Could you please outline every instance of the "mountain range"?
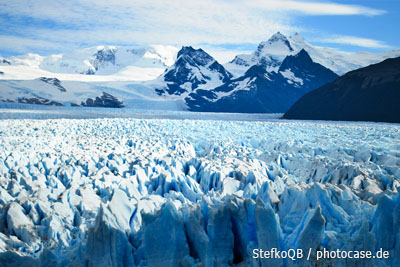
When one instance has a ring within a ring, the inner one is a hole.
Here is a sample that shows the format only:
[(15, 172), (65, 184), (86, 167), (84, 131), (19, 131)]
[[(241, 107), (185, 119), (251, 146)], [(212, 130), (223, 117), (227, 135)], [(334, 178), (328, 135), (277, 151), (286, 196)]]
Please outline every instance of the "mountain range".
[(5, 59), (0, 58), (0, 66), (29, 66), (40, 70), (54, 73), (67, 74), (102, 75), (110, 75), (115, 74), (133, 66), (137, 68), (147, 69), (161, 69), (161, 73), (167, 67), (172, 65), (175, 61), (176, 54), (179, 49), (172, 46), (153, 45), (149, 46), (124, 47), (108, 46), (97, 46), (73, 51), (67, 54), (57, 54), (46, 56), (42, 56), (35, 54), (29, 54), (20, 56), (16, 56)]
[(347, 53), (330, 48), (315, 46), (306, 41), (298, 32), (293, 35), (288, 37), (278, 32), (265, 41), (260, 43), (255, 51), (251, 54), (244, 54), (238, 55), (230, 62), (224, 65), (229, 71), (237, 76), (241, 76), (251, 65), (262, 65), (266, 67), (268, 72), (277, 71), (280, 65), (286, 56), (296, 54), (302, 49), (306, 50), (314, 62), (318, 63), (333, 71), (339, 75), (342, 75), (350, 71), (372, 64), (377, 63), (385, 59), (400, 56), (400, 50), (393, 50), (380, 53), (361, 52), (353, 53)]
[(293, 56), (288, 56), (284, 59), (277, 72), (273, 71), (269, 72), (261, 65), (254, 65), (249, 68), (244, 75), (230, 81), (212, 90), (197, 90), (189, 95), (189, 97), (185, 99), (190, 109), (196, 111), (233, 112), (264, 113), (279, 113), (284, 112), (297, 100), (306, 93), (336, 79), (338, 75), (321, 65), (312, 61), (306, 50), (302, 49), (299, 53)]
[(4, 102), (13, 102), (54, 105), (121, 107), (201, 111), (244, 112), (267, 112), (278, 113), (285, 112), (303, 95), (334, 80), (346, 72), (378, 62), (388, 58), (400, 56), (400, 49), (377, 54), (367, 53), (349, 54), (331, 49), (314, 46), (309, 43), (299, 34), (287, 37), (278, 32), (266, 41), (261, 43), (252, 54), (238, 55), (231, 61), (222, 65), (203, 49), (185, 46), (180, 49), (170, 46), (125, 47), (103, 46), (88, 48), (65, 54), (42, 56), (32, 54), (16, 57), (0, 58), (0, 99)]

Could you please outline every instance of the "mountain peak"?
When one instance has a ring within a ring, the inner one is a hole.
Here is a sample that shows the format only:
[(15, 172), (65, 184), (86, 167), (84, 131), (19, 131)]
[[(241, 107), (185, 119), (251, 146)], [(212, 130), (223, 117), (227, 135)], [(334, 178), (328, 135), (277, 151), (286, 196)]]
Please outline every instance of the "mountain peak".
[(279, 69), (279, 71), (283, 71), (287, 69), (299, 68), (304, 68), (304, 67), (312, 65), (314, 63), (313, 61), (305, 49), (301, 49), (297, 54), (287, 56), (283, 61)]
[(298, 53), (294, 55), (290, 55), (285, 58), (281, 65), (281, 69), (285, 67), (290, 61), (292, 65), (292, 62), (301, 62), (301, 64), (312, 64), (313, 62), (312, 58), (310, 56), (307, 51), (303, 48)]
[(174, 65), (183, 65), (187, 63), (192, 66), (206, 66), (211, 64), (215, 61), (214, 58), (207, 53), (202, 49), (201, 48), (197, 49), (192, 48), (194, 47), (188, 46), (183, 46), (177, 55), (177, 60)]
[(278, 32), (270, 37), (268, 41), (264, 41), (259, 44), (256, 51), (252, 55), (252, 61), (262, 65), (275, 67), (278, 65), (277, 62), (283, 60), (284, 57), (294, 51), (290, 43), (286, 37), (286, 36)]
[(277, 48), (286, 50), (286, 49), (290, 52), (294, 51), (287, 37), (278, 31), (278, 32), (271, 36), (266, 43), (264, 42), (259, 45), (259, 49), (261, 48), (268, 47), (268, 49)]
[(197, 51), (196, 49), (195, 49), (191, 46), (182, 46), (182, 47), (178, 52), (177, 57), (178, 59), (181, 55), (185, 55), (187, 54), (189, 55)]
[(307, 51), (304, 48), (302, 49), (295, 55), (293, 56), (296, 58), (300, 58), (307, 61), (313, 61)]
[(275, 42), (279, 40), (287, 40), (286, 36), (282, 34), (282, 33), (278, 31), (279, 32), (277, 32), (270, 37), (268, 41), (271, 42)]
[(182, 46), (182, 48), (178, 51), (177, 58), (178, 58), (185, 55), (192, 58), (201, 56), (202, 57), (206, 57), (212, 59), (212, 57), (202, 49), (201, 48), (197, 49), (196, 49), (191, 46)]
[(299, 50), (302, 48), (308, 47), (312, 47), (304, 38), (301, 34), (297, 33), (296, 33), (289, 37), (288, 38), (288, 39), (294, 50)]
[(156, 92), (161, 95), (165, 93), (177, 95), (180, 95), (186, 92), (191, 92), (199, 88), (203, 90), (207, 90), (216, 85), (228, 81), (232, 75), (210, 55), (200, 48), (196, 49), (190, 46), (183, 46), (177, 55), (177, 59), (173, 66), (167, 69), (166, 72), (162, 75), (162, 79), (166, 82), (166, 86), (162, 89), (156, 89)]
[(302, 91), (307, 92), (320, 86), (336, 79), (338, 75), (329, 69), (318, 63), (313, 62), (313, 60), (305, 49), (301, 49), (296, 55), (290, 55), (286, 57), (279, 68), (279, 72), (286, 78), (288, 78), (295, 82), (300, 82)]

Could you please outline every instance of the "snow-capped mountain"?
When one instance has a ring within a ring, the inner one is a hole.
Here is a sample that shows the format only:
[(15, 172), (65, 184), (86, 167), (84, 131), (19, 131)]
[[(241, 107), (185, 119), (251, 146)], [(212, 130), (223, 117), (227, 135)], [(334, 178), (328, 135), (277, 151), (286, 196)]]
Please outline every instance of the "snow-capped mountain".
[[(174, 63), (178, 49), (172, 46), (152, 45), (151, 46), (135, 47), (97, 46), (73, 51), (65, 54), (57, 54), (46, 56), (42, 56), (35, 54), (28, 54), (20, 56), (11, 57), (7, 59), (0, 59), (0, 65), (4, 66), (19, 67), (31, 67), (31, 72), (42, 72), (42, 76), (46, 72), (61, 74), (110, 75), (122, 72), (134, 72), (141, 71), (146, 76), (150, 75), (152, 80), (160, 75), (165, 69)], [(13, 69), (9, 70), (13, 73)]]
[[(260, 43), (256, 51), (249, 55), (238, 55), (230, 63), (222, 65), (209, 54), (200, 48), (184, 47), (180, 50), (171, 46), (124, 47), (100, 46), (83, 49), (64, 54), (45, 56), (33, 54), (0, 59), (0, 100), (24, 103), (72, 105), (83, 105), (91, 106), (89, 98), (94, 103), (105, 103), (102, 99), (104, 93), (115, 97), (116, 106), (148, 108), (186, 109), (200, 111), (271, 112), (284, 112), (302, 95), (335, 79), (336, 75), (377, 62), (385, 58), (400, 55), (400, 50), (390, 51), (378, 54), (366, 53), (349, 54), (331, 49), (313, 46), (298, 34), (288, 37), (278, 32), (267, 41)], [(61, 92), (59, 85), (64, 88), (66, 92)]]
[(66, 106), (110, 107), (124, 107), (144, 109), (183, 110), (183, 101), (179, 100), (166, 99), (159, 96), (153, 88), (141, 82), (94, 82), (62, 81), (53, 77), (41, 77), (33, 80), (0, 80), (0, 102), (23, 103), (32, 104)]
[(45, 57), (43, 56), (38, 55), (38, 54), (29, 53), (23, 55), (17, 56), (13, 56), (9, 58), (1, 60), (3, 64), (0, 65), (11, 66), (23, 66), (38, 67)]
[(295, 55), (290, 55), (285, 58), (279, 68), (278, 72), (287, 79), (287, 83), (292, 84), (304, 92), (310, 91), (338, 78), (338, 75), (329, 69), (318, 63), (314, 62), (308, 53), (303, 49)]
[(164, 83), (163, 88), (157, 88), (156, 91), (161, 95), (165, 94), (174, 95), (181, 95), (185, 93), (189, 93), (197, 89), (209, 90), (219, 86), (229, 81), (232, 76), (228, 71), (211, 56), (202, 49), (195, 49), (190, 46), (182, 47), (182, 48), (177, 55), (177, 59), (173, 66), (167, 69), (163, 75), (158, 80)]
[(55, 78), (42, 77), (34, 80), (24, 81), (0, 81), (0, 86), (4, 91), (0, 97), (0, 100), (4, 102), (33, 104), (62, 106), (76, 106), (80, 105), (84, 106), (103, 107), (123, 107), (122, 102), (112, 95), (100, 90), (114, 91), (103, 87), (99, 90), (94, 86), (77, 82), (63, 82)]
[(244, 75), (210, 91), (198, 90), (192, 93), (185, 99), (190, 110), (197, 111), (229, 112), (260, 113), (277, 113), (287, 111), (293, 103), (306, 93), (337, 78), (339, 76), (320, 64), (313, 62), (306, 50), (302, 50), (294, 56), (287, 56), (283, 61), (277, 72), (268, 72), (263, 65), (253, 65)]
[(289, 55), (293, 55), (298, 53), (302, 49), (306, 50), (314, 62), (320, 63), (322, 65), (340, 75), (359, 68), (372, 64), (377, 63), (387, 58), (391, 58), (400, 56), (400, 50), (394, 50), (376, 54), (367, 52), (351, 53), (346, 53), (330, 48), (314, 46), (307, 42), (298, 32), (288, 38), (279, 32), (271, 37), (268, 41), (260, 43), (256, 51), (249, 55), (245, 54), (238, 55), (230, 62), (224, 65), (226, 69), (237, 77), (241, 76), (251, 65), (263, 65), (268, 72), (277, 71), (284, 58)]
[(53, 72), (66, 73), (96, 74), (101, 75), (107, 75), (115, 73), (129, 66), (134, 66), (144, 68), (160, 68), (164, 69), (174, 63), (177, 50), (175, 47), (169, 46), (155, 46), (130, 48), (110, 46), (99, 46), (80, 50), (79, 50), (69, 54), (52, 55), (43, 59), (39, 66), (42, 69)]
[(283, 60), (286, 56), (292, 54), (294, 51), (288, 39), (284, 35), (278, 32), (267, 41), (259, 43), (257, 50), (250, 55), (244, 54), (237, 55), (233, 60), (225, 65), (226, 68), (236, 76), (241, 76), (250, 66), (257, 65), (263, 65), (268, 72), (276, 71)]

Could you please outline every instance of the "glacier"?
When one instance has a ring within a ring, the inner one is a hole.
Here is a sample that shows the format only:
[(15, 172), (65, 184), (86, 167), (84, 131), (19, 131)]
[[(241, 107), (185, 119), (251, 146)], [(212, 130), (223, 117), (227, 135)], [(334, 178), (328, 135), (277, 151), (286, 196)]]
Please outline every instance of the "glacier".
[[(246, 119), (228, 120), (222, 115), (200, 113), (187, 118), (185, 113), (170, 113), (169, 117), (149, 116), (133, 118), (92, 117), (78, 118), (45, 118), (44, 113), (34, 117), (9, 111), (18, 115), (15, 120), (3, 116), (0, 124), (0, 266), (398, 266), (400, 262), (400, 196), (398, 192), (400, 175), (400, 128), (399, 124), (356, 122), (289, 121), (256, 116), (251, 121)], [(390, 252), (390, 259), (316, 259), (315, 252), (324, 249), (330, 250), (385, 250)], [(252, 259), (252, 252), (255, 248), (284, 250), (293, 249), (314, 249), (310, 259)]]

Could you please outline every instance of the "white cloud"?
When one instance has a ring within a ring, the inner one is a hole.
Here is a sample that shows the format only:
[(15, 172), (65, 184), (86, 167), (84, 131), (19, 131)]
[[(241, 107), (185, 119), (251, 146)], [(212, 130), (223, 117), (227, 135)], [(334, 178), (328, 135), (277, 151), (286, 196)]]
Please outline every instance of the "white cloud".
[[(14, 0), (0, 4), (0, 12), (16, 19), (22, 25), (11, 25), (14, 31), (10, 35), (24, 36), (28, 39), (40, 39), (55, 42), (71, 42), (78, 44), (96, 45), (105, 43), (128, 44), (142, 43), (171, 44), (195, 44), (204, 43), (219, 44), (226, 43), (259, 42), (279, 30), (286, 32), (299, 29), (292, 27), (292, 19), (277, 12), (268, 16), (259, 12), (257, 8), (238, 2), (214, 1), (210, 0), (196, 1), (185, 1), (181, 0), (169, 1), (146, 0), (130, 1), (107, 1), (99, 0), (67, 1), (55, 0), (51, 1), (41, 0), (30, 1)], [(28, 20), (24, 24), (24, 18), (32, 18), (42, 24), (38, 25), (29, 25)]]
[(357, 5), (349, 5), (341, 4), (330, 2), (322, 2), (300, 1), (274, 0), (268, 0), (264, 1), (256, 0), (254, 1), (250, 1), (251, 5), (257, 6), (266, 10), (276, 10), (289, 11), (300, 12), (304, 14), (311, 15), (357, 15), (372, 16), (381, 15), (387, 12), (383, 10), (374, 9)]
[(57, 44), (51, 41), (41, 40), (34, 39), (14, 36), (6, 35), (0, 35), (0, 50), (7, 51), (12, 51), (18, 53), (25, 53), (34, 50), (39, 50), (46, 51), (50, 52), (56, 50), (54, 49), (59, 49), (61, 44)]
[(323, 42), (328, 43), (332, 43), (344, 45), (359, 46), (357, 47), (371, 48), (380, 49), (389, 48), (391, 47), (382, 42), (381, 41), (367, 38), (363, 38), (352, 36), (333, 36), (335, 37), (326, 38), (320, 41)]
[[(173, 0), (169, 1), (153, 0), (121, 0), (117, 1), (99, 0), (72, 0), (68, 1), (58, 0), (14, 0), (0, 2), (0, 14), (5, 14), (15, 22), (7, 25), (5, 21), (0, 21), (7, 30), (10, 37), (7, 43), (16, 38), (26, 39), (18, 43), (15, 49), (10, 45), (10, 51), (20, 52), (24, 46), (28, 48), (32, 46), (40, 48), (37, 42), (52, 43), (50, 47), (56, 46), (63, 50), (72, 49), (81, 46), (89, 46), (103, 44), (166, 44), (177, 45), (220, 44), (257, 43), (268, 38), (277, 31), (290, 34), (296, 31), (302, 32), (301, 28), (294, 26), (294, 20), (297, 14), (318, 15), (380, 15), (383, 11), (358, 6), (341, 4), (282, 0), (250, 0), (246, 1), (234, 0)], [(6, 31), (0, 31), (4, 36)]]
[(234, 59), (235, 56), (239, 54), (250, 54), (255, 50), (241, 49), (231, 49), (223, 48), (215, 46), (207, 45), (201, 45), (201, 47), (194, 47), (197, 48), (201, 48), (209, 54), (214, 58), (220, 63), (223, 64), (228, 62)]

